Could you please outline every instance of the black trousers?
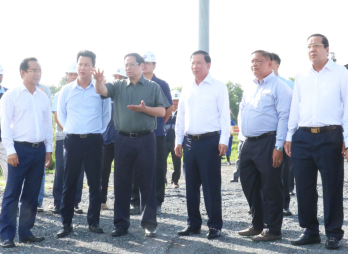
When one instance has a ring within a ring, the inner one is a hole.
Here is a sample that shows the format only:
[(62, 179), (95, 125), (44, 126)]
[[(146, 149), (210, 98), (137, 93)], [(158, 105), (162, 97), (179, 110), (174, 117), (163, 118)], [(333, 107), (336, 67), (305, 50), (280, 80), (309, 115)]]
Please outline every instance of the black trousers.
[(174, 146), (175, 148), (175, 143), (171, 142), (165, 142), (165, 155), (164, 153), (165, 161), (165, 168), (167, 173), (167, 160), (169, 153), (171, 153), (173, 164), (174, 170), (172, 174), (172, 178), (171, 182), (174, 183), (178, 183), (181, 173), (181, 158), (180, 158), (175, 155)]
[(317, 219), (317, 203), (318, 199), (317, 186), (317, 177), (319, 169), (322, 180), (324, 207), (324, 220), (326, 235), (329, 237), (334, 237), (339, 240), (342, 239), (344, 232), (342, 229), (343, 219), (343, 190), (344, 176), (343, 159), (341, 154), (343, 141), (342, 128), (334, 130), (315, 134), (299, 129), (295, 133), (292, 138), (292, 159), (295, 175), (298, 205), (298, 214), (300, 226), (305, 229), (305, 234), (310, 235), (319, 235), (319, 223)]
[(252, 220), (253, 227), (257, 230), (263, 230), (263, 228), (269, 228), (269, 233), (280, 236), (283, 217), (283, 195), (282, 172), (281, 166), (278, 168), (273, 168), (272, 164), (273, 162), (272, 156), (273, 154), (276, 138), (275, 136), (269, 136), (262, 139), (255, 141), (246, 140), (243, 145), (240, 161), (240, 178), (243, 190), (252, 212), (253, 219)]
[(140, 208), (142, 213), (141, 224), (142, 227), (150, 230), (157, 228), (156, 213), (156, 149), (155, 151), (156, 142), (154, 133), (150, 133), (150, 134), (136, 138), (132, 138), (116, 133), (115, 144), (114, 195), (115, 195), (114, 210), (114, 226), (128, 229), (130, 225), (130, 204), (132, 188), (132, 181), (133, 169), (135, 169), (135, 174), (139, 183), (140, 195)]
[(103, 140), (101, 134), (96, 134), (94, 135), (88, 135), (87, 138), (81, 138), (76, 135), (67, 135), (64, 142), (67, 157), (66, 160), (66, 164), (64, 172), (64, 180), (63, 191), (60, 209), (63, 224), (71, 225), (74, 212), (74, 204), (77, 187), (77, 184), (81, 171), (82, 162), (85, 167), (85, 171), (87, 178), (87, 182), (89, 186), (89, 207), (87, 215), (87, 220), (89, 225), (94, 225), (99, 224), (101, 201), (101, 170), (100, 172), (102, 157), (102, 148)]
[(223, 225), (222, 217), (221, 196), (221, 158), (219, 154), (218, 144), (219, 146), (220, 135), (216, 135), (199, 140), (195, 140), (185, 137), (184, 140), (183, 147), (186, 183), (186, 192), (188, 216), (187, 225), (197, 229), (201, 228), (202, 220), (200, 212), (200, 188), (202, 185), (206, 210), (208, 215), (208, 227), (210, 228), (221, 229)]
[(101, 182), (102, 192), (102, 198), (101, 202), (104, 203), (106, 203), (107, 199), (108, 189), (109, 178), (111, 170), (112, 161), (114, 160), (114, 148), (115, 146), (113, 141), (112, 143), (103, 146), (103, 150), (102, 169), (102, 178)]
[[(156, 136), (156, 195), (157, 205), (161, 205), (164, 201), (165, 194), (166, 174), (166, 162), (164, 140), (164, 136)], [(132, 205), (138, 206), (140, 205), (139, 186), (137, 179), (139, 179), (138, 178), (135, 173), (133, 175), (133, 179), (132, 196), (131, 201)], [(135, 172), (139, 169), (134, 168), (134, 173)]]
[(284, 151), (283, 154), (283, 161), (281, 166), (282, 168), (282, 176), (284, 192), (284, 200), (283, 207), (284, 209), (288, 209), (289, 208), (290, 200), (289, 186), (290, 180), (290, 167), (292, 166), (291, 159)]
[(239, 165), (240, 163), (240, 159), (241, 151), (243, 147), (244, 141), (240, 140), (238, 146), (238, 157), (235, 164), (235, 170), (233, 176), (233, 178), (239, 178), (240, 176), (240, 169)]

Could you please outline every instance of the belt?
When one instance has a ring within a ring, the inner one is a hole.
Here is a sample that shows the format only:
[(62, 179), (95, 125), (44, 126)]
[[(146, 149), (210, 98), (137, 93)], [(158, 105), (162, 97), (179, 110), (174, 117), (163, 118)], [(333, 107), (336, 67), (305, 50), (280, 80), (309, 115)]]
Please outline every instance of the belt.
[(133, 133), (131, 133), (119, 131), (118, 133), (124, 136), (126, 136), (132, 138), (136, 138), (147, 135), (153, 132), (151, 131), (145, 131)]
[(323, 132), (331, 131), (339, 128), (342, 129), (342, 126), (338, 125), (330, 125), (332, 126), (316, 127), (299, 127), (299, 129), (301, 129), (305, 131), (310, 132), (315, 134)]
[(188, 134), (185, 136), (193, 140), (198, 140), (213, 136), (218, 135), (219, 135), (219, 131), (213, 131), (215, 132), (209, 132), (209, 133), (194, 135)]
[(246, 140), (251, 141), (256, 141), (269, 136), (276, 135), (276, 131), (272, 131), (268, 132), (256, 137), (246, 137)]
[(101, 136), (100, 135), (102, 134), (98, 133), (91, 133), (89, 134), (67, 134), (68, 136), (72, 136), (81, 138), (85, 138), (97, 135)]
[(38, 148), (42, 145), (44, 145), (44, 142), (40, 142), (36, 143), (27, 142), (23, 141), (24, 142), (18, 141), (14, 141), (14, 143), (19, 144), (26, 145), (24, 146), (29, 146), (34, 148)]

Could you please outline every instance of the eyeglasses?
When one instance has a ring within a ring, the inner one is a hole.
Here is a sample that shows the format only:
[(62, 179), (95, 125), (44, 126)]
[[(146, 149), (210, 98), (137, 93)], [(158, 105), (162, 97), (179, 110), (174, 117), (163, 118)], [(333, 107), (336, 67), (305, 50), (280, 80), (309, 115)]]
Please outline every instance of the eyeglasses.
[(138, 63), (128, 63), (130, 64), (125, 64), (126, 69), (127, 67), (132, 68), (140, 64)]
[(316, 49), (317, 49), (321, 46), (325, 44), (310, 44), (307, 46), (308, 50), (311, 50), (311, 48)]
[(31, 69), (29, 70), (28, 71), (28, 72), (32, 72), (34, 74), (42, 74), (42, 71), (40, 70), (35, 69)]

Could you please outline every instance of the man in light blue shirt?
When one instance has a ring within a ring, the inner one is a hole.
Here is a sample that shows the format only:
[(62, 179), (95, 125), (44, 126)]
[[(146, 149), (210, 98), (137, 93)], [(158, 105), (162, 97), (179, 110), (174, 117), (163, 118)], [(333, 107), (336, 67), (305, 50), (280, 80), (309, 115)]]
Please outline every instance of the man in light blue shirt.
[(242, 236), (253, 236), (252, 241), (270, 241), (282, 239), (281, 230), (283, 215), (283, 190), (281, 165), (283, 157), (283, 147), (286, 136), (292, 93), (291, 89), (282, 81), (278, 79), (272, 70), (272, 54), (265, 51), (259, 50), (252, 53), (251, 58), (251, 69), (255, 77), (254, 83), (251, 88), (244, 91), (243, 98), (240, 105), (241, 123), (241, 130), (245, 140), (241, 153), (240, 162), (240, 177), (243, 190), (249, 204), (252, 215), (252, 226), (244, 230), (237, 232)]
[(89, 228), (92, 232), (99, 233), (103, 233), (102, 229), (99, 225), (99, 221), (101, 205), (101, 169), (103, 139), (101, 134), (105, 131), (111, 117), (110, 107), (111, 105), (110, 99), (103, 100), (95, 91), (91, 73), (94, 68), (96, 55), (90, 51), (80, 51), (77, 56), (78, 68), (78, 78), (73, 82), (65, 86), (59, 94), (58, 105), (58, 119), (63, 128), (63, 132), (67, 134), (64, 143), (66, 151), (66, 162), (64, 176), (64, 184), (62, 198), (60, 208), (63, 226), (56, 235), (60, 238), (66, 236), (73, 230), (72, 225), (72, 220), (74, 212), (74, 203), (78, 180), (81, 170), (82, 163), (85, 165), (85, 170), (89, 186), (89, 207), (87, 217)]
[[(282, 174), (283, 183), (284, 189), (284, 195), (283, 214), (286, 216), (291, 216), (292, 214), (289, 207), (290, 203), (290, 192), (292, 192), (294, 188), (294, 174), (291, 159), (284, 151), (283, 153)], [(276, 54), (272, 53), (273, 58), (272, 63), (272, 69), (274, 73), (279, 79), (283, 81), (293, 90), (294, 86), (294, 82), (290, 80), (288, 80), (280, 76), (278, 72), (280, 65), (281, 61), (280, 57)], [(290, 180), (292, 184), (292, 188), (290, 188)]]

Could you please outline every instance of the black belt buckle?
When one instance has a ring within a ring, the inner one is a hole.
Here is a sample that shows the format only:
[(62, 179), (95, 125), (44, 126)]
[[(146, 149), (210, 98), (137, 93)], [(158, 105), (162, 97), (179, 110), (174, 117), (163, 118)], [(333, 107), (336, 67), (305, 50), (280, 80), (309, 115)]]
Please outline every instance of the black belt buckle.
[(130, 138), (138, 138), (138, 133), (131, 133), (129, 134)]
[(192, 140), (199, 140), (200, 139), (200, 135), (192, 135)]
[(40, 144), (41, 143), (32, 143), (32, 147), (35, 148), (39, 148)]
[(80, 138), (87, 138), (87, 134), (80, 134)]

